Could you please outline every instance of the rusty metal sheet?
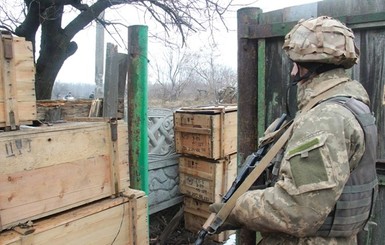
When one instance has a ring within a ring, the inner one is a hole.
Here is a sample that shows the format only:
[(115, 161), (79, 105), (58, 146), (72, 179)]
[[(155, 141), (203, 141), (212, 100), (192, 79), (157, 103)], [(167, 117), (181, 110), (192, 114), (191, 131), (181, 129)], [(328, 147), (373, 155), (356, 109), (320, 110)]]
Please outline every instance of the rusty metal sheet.
[(318, 16), (322, 15), (337, 16), (349, 16), (360, 15), (379, 12), (385, 12), (385, 1), (381, 0), (364, 0), (366, 1), (358, 0), (324, 0), (318, 3)]
[[(292, 21), (290, 22), (285, 22), (265, 24), (253, 25), (248, 28), (249, 31), (244, 38), (255, 39), (267, 38), (282, 37), (286, 35), (294, 26), (298, 21)], [(333, 16), (350, 27), (354, 29), (382, 28), (385, 28), (385, 12), (379, 12), (375, 13), (350, 16)]]

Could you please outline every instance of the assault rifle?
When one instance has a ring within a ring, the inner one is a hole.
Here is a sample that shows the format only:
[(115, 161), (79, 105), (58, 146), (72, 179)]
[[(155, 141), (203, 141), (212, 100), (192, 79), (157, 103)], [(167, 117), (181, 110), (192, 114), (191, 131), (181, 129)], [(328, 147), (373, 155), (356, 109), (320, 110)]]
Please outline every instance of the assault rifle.
[[(242, 168), (236, 178), (233, 182), (232, 185), (225, 195), (222, 198), (221, 202), (226, 204), (239, 187), (245, 180), (254, 168), (256, 168), (261, 160), (266, 154), (269, 150), (271, 145), (273, 141), (262, 146), (255, 152), (249, 155), (246, 159), (244, 163)], [(226, 217), (217, 217), (223, 208), (216, 214), (211, 214), (209, 218), (208, 218), (200, 231), (199, 231), (197, 240), (195, 241), (195, 245), (199, 245), (203, 244), (205, 237), (209, 234), (214, 234), (223, 223)], [(286, 119), (287, 115), (283, 114), (279, 119), (273, 130), (275, 131), (281, 128)], [(259, 176), (257, 176), (256, 181)]]

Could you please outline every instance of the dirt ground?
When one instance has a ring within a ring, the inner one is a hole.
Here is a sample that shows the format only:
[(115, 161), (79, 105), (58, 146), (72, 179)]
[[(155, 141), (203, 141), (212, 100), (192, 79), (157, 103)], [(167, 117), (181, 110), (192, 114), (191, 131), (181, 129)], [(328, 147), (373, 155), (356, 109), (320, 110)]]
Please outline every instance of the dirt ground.
[[(164, 230), (180, 209), (182, 207), (178, 205), (167, 209), (154, 214), (150, 215), (149, 227), (150, 231), (150, 245), (193, 245), (197, 238), (197, 234), (191, 232), (185, 229), (183, 217), (179, 222), (176, 229), (165, 239), (165, 243), (161, 244), (159, 240)], [(204, 245), (217, 245), (222, 243), (213, 242), (206, 238)]]

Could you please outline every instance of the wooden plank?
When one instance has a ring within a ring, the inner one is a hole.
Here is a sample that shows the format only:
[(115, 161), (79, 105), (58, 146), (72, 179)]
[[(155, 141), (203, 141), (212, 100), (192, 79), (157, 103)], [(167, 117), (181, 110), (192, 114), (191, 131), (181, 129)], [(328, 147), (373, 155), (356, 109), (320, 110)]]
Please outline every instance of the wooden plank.
[[(17, 102), (19, 114), (19, 121), (21, 122), (26, 121), (24, 122), (32, 121), (36, 119), (36, 103), (32, 101), (20, 101), (18, 102)], [(5, 111), (4, 110), (0, 110), (0, 120), (6, 117)], [(5, 123), (5, 121), (0, 121), (0, 127), (4, 127)], [(2, 102), (0, 102), (0, 108), (4, 108), (5, 106), (6, 105)]]
[(359, 48), (360, 50), (360, 61), (356, 68), (359, 69), (359, 73), (353, 71), (353, 78), (360, 82), (366, 89), (371, 99), (371, 108), (373, 111), (376, 118), (378, 133), (378, 141), (377, 154), (378, 158), (385, 158), (385, 121), (384, 104), (385, 70), (385, 50), (382, 48), (385, 44), (385, 28), (380, 29), (359, 30), (360, 44)]
[(90, 108), (88, 117), (97, 117), (101, 116), (100, 114), (102, 106), (102, 100), (100, 99), (97, 99), (93, 100)]
[(211, 129), (207, 128), (195, 128), (187, 127), (177, 126), (173, 128), (178, 132), (189, 133), (198, 134), (211, 135)]
[[(18, 101), (36, 102), (35, 93), (35, 71), (34, 60), (32, 50), (32, 44), (29, 42), (25, 42), (24, 38), (14, 37), (14, 46), (15, 54), (14, 59), (16, 74), (17, 87)], [(35, 114), (36, 112), (36, 107), (35, 105), (34, 110)], [(27, 119), (31, 121), (31, 118)], [(36, 118), (36, 114), (34, 115)]]
[(175, 112), (188, 113), (192, 113), (203, 114), (201, 113), (210, 114), (215, 114), (222, 113), (222, 111), (228, 112), (235, 111), (237, 110), (237, 106), (229, 105), (225, 106), (219, 105), (221, 106), (209, 106), (191, 107), (184, 107), (180, 108)]
[(128, 139), (129, 135), (128, 134), (128, 126), (126, 122), (120, 121), (118, 123), (118, 146), (117, 152), (118, 156), (118, 170), (117, 170), (119, 174), (120, 175), (118, 179), (121, 179), (120, 186), (130, 186), (129, 171), (129, 153), (128, 148), (129, 150)]
[(127, 124), (118, 121), (116, 140), (112, 148), (110, 124), (105, 122), (81, 123), (82, 122), (66, 123), (51, 127), (22, 129), (14, 132), (5, 132), (0, 135), (0, 192), (1, 220), (3, 229), (21, 222), (42, 217), (109, 196), (125, 191), (129, 186)]
[[(99, 99), (95, 100), (85, 99), (81, 99), (72, 101), (58, 100), (40, 100), (36, 102), (37, 106), (37, 118), (40, 120), (45, 120), (46, 116), (45, 115), (48, 111), (57, 108), (61, 109), (62, 113), (62, 119), (85, 117), (101, 117), (103, 100)], [(119, 98), (118, 103), (118, 111), (117, 118), (122, 119), (124, 115), (124, 100)]]
[(133, 221), (129, 223), (132, 225), (132, 234), (134, 235), (130, 240), (134, 242), (130, 243), (134, 245), (141, 244), (149, 244), (149, 233), (148, 226), (149, 222), (148, 217), (148, 200), (147, 196), (143, 196), (145, 197), (135, 199), (137, 200), (135, 205), (133, 201), (130, 208), (136, 212), (132, 216)]
[[(110, 147), (110, 164), (111, 183), (112, 193), (117, 195), (120, 191), (121, 187), (120, 185), (120, 181), (119, 164), (119, 155), (121, 154), (118, 154), (119, 150), (118, 135), (118, 121), (116, 120), (111, 120), (109, 124), (110, 126), (109, 134), (108, 135), (110, 139), (109, 143)], [(127, 173), (124, 173), (124, 177), (125, 175)]]
[(109, 120), (108, 118), (100, 117), (67, 117), (66, 116), (65, 121), (70, 122), (108, 122)]
[(110, 196), (114, 192), (111, 188), (111, 181), (109, 159), (107, 156), (97, 156), (99, 157), (85, 159), (82, 161), (78, 161), (56, 165), (47, 168), (43, 168), (27, 171), (23, 171), (5, 175), (0, 175), (0, 193), (1, 191), (0, 201), (2, 208), (1, 214), (3, 226), (9, 227), (32, 219), (36, 219), (66, 209)]
[(62, 100), (40, 100), (36, 102), (37, 106), (37, 118), (43, 121), (47, 121), (47, 114), (52, 110), (61, 110), (60, 116), (61, 116), (60, 120), (68, 120), (68, 118), (72, 118), (87, 117), (89, 116), (90, 108), (91, 108), (92, 100), (86, 99), (81, 100), (68, 101)]
[[(35, 231), (27, 236), (18, 233), (14, 231), (8, 231), (0, 233), (0, 244), (6, 245), (27, 244), (41, 245), (45, 244), (66, 245), (89, 244), (97, 245), (112, 244), (133, 244), (148, 244), (149, 240), (148, 235), (148, 224), (144, 214), (146, 213), (147, 199), (143, 192), (137, 191), (130, 191), (126, 196), (112, 199), (109, 198), (44, 219), (38, 221), (34, 223)], [(23, 243), (28, 239), (29, 243)]]
[(217, 152), (217, 156), (214, 154), (214, 159), (224, 158), (228, 155), (235, 153), (237, 150), (237, 112), (236, 111), (225, 113), (221, 116), (216, 117), (217, 122), (213, 122), (213, 129), (215, 133), (218, 129), (219, 133), (213, 135), (213, 152)]

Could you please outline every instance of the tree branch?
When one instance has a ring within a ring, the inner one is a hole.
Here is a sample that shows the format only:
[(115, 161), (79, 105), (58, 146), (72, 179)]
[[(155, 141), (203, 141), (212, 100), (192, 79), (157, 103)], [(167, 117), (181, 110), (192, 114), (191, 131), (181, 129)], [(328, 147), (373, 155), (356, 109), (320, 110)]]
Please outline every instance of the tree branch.
[(25, 19), (15, 30), (15, 34), (18, 36), (24, 37), (27, 39), (26, 40), (34, 42), (36, 33), (40, 25), (40, 18), (39, 20), (40, 12), (40, 4), (31, 0), (26, 0), (24, 1), (28, 9), (28, 12)]

